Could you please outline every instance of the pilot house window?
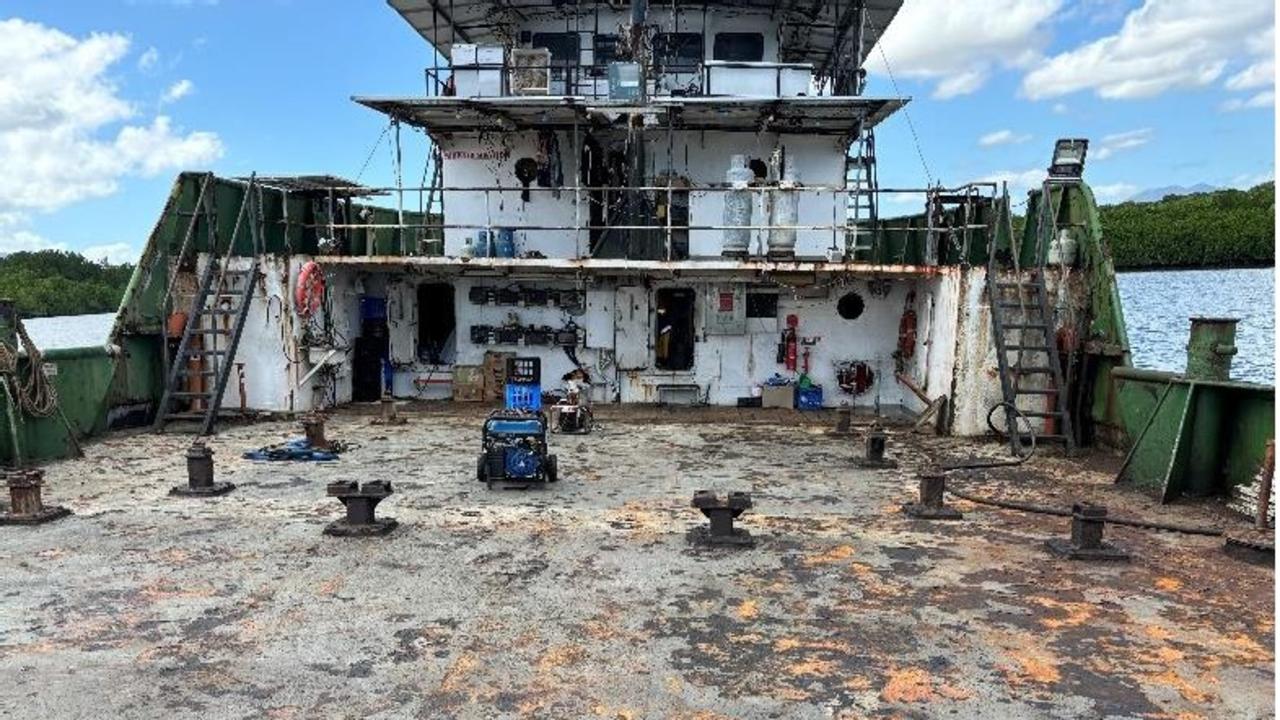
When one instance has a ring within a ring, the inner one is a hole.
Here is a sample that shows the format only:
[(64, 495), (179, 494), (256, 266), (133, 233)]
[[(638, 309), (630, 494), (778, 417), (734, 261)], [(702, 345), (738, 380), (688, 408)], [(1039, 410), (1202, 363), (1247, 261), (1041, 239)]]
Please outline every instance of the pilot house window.
[(704, 59), (703, 36), (698, 33), (658, 33), (653, 39), (653, 53), (654, 61), (661, 73), (697, 73)]
[(713, 50), (713, 58), (718, 61), (753, 62), (761, 62), (764, 58), (764, 39), (762, 33), (738, 32), (722, 32), (715, 35)]

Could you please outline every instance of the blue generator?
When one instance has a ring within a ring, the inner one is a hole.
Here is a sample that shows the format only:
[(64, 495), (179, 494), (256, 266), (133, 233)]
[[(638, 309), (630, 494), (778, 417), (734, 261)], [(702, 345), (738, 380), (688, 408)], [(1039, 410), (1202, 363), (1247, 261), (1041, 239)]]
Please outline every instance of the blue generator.
[(526, 485), (555, 482), (558, 478), (557, 457), (548, 452), (547, 438), (548, 420), (544, 413), (515, 409), (504, 409), (492, 412), (485, 420), (482, 433), (482, 450), (477, 462), (477, 479), (492, 488), (494, 482)]

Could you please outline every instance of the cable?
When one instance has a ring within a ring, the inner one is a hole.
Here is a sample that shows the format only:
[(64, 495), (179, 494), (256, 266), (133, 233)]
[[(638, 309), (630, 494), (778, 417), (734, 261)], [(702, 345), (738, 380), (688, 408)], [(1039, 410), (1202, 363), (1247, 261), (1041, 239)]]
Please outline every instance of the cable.
[[(933, 177), (924, 155), (919, 138), (908, 108), (904, 102), (902, 109), (911, 133), (915, 147), (930, 186), (933, 186)], [(893, 86), (896, 96), (900, 100), (905, 97), (901, 92), (891, 68), (889, 61), (882, 42), (877, 41), (876, 46), (880, 53), (885, 64), (886, 70)], [(873, 31), (882, 36), (881, 32), (875, 25), (869, 13), (865, 16)]]
[[(949, 483), (946, 488), (946, 492), (960, 499), (979, 504), (1023, 512), (1061, 517), (1073, 517), (1075, 512), (1043, 505), (990, 498), (957, 489)], [(1219, 529), (1157, 522), (1136, 518), (1112, 517), (1108, 516), (1099, 520), (1106, 524), (1213, 537), (1223, 536), (1224, 532)]]
[(42, 354), (26, 332), (24, 324), (18, 319), (16, 325), (16, 334), (27, 356), (28, 372), (25, 380), (19, 379), (17, 365), (18, 355), (15, 349), (0, 341), (0, 370), (6, 377), (22, 411), (33, 417), (48, 417), (58, 410), (58, 395), (56, 389), (45, 374)]
[(371, 149), (367, 158), (355, 178), (355, 182), (358, 182), (369, 165), (382, 141), (392, 127), (392, 123), (388, 123), (381, 133)]

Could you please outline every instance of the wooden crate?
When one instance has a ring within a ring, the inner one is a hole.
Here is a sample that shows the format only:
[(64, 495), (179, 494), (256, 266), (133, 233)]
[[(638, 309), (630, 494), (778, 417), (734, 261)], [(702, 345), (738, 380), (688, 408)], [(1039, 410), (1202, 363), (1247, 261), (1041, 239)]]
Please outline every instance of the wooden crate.
[(452, 395), (453, 400), (460, 402), (483, 402), (485, 398), (485, 374), (483, 366), (455, 366), (453, 370)]
[(484, 366), (484, 386), (483, 391), (484, 399), (489, 402), (500, 401), (504, 399), (506, 380), (506, 362), (508, 358), (515, 357), (515, 353), (509, 352), (487, 351), (485, 355)]

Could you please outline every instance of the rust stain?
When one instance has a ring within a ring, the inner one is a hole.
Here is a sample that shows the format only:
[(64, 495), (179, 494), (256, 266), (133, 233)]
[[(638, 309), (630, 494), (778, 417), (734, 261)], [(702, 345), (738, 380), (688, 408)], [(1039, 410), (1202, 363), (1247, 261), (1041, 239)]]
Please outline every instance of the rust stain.
[(895, 670), (889, 673), (888, 679), (881, 692), (880, 698), (886, 702), (897, 703), (916, 703), (929, 702), (935, 698), (930, 677), (927, 672), (919, 668), (905, 668)]
[(1043, 607), (1064, 613), (1064, 617), (1041, 617), (1039, 623), (1044, 627), (1055, 630), (1083, 625), (1093, 618), (1095, 610), (1093, 605), (1081, 602), (1064, 602), (1045, 597), (1032, 597), (1030, 601)]
[(1181, 589), (1182, 585), (1182, 582), (1175, 578), (1169, 577), (1160, 577), (1155, 582), (1155, 587), (1161, 590), (1171, 592), (1175, 592)]
[(754, 600), (745, 600), (736, 607), (735, 613), (740, 620), (749, 621), (756, 619), (759, 615), (758, 603)]
[[(1216, 695), (1201, 689), (1185, 679), (1174, 670), (1170, 669), (1159, 673), (1148, 675), (1147, 679), (1152, 683), (1164, 686), (1176, 690), (1186, 701), (1202, 704), (1210, 702), (1216, 699)], [(1210, 677), (1204, 677), (1200, 679), (1216, 684), (1215, 680)]]
[(803, 561), (806, 566), (827, 565), (839, 564), (845, 562), (855, 554), (854, 548), (849, 545), (840, 545), (831, 548), (821, 553), (809, 556)]

